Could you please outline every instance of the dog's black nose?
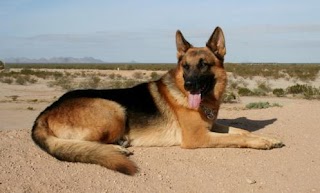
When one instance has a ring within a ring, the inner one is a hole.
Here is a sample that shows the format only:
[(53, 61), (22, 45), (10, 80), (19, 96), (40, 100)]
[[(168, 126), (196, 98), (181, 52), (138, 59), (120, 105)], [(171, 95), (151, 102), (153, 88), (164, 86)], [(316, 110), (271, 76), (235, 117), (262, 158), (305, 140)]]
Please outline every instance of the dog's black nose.
[(194, 83), (191, 81), (186, 81), (184, 84), (184, 88), (189, 91), (194, 90), (192, 89), (196, 89), (193, 87), (195, 87)]
[(192, 81), (186, 81), (184, 85), (184, 86), (186, 90), (190, 90), (193, 89), (193, 85)]

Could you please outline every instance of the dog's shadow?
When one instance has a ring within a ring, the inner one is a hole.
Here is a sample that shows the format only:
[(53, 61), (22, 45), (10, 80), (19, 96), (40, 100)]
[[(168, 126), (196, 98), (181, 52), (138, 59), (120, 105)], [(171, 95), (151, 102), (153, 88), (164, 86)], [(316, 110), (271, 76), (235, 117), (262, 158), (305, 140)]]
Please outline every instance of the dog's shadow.
[(245, 117), (239, 117), (241, 118), (233, 119), (218, 119), (217, 123), (224, 125), (242, 129), (252, 132), (252, 131), (256, 131), (262, 129), (268, 125), (273, 124), (277, 119), (275, 118), (267, 120), (252, 120), (248, 119)]

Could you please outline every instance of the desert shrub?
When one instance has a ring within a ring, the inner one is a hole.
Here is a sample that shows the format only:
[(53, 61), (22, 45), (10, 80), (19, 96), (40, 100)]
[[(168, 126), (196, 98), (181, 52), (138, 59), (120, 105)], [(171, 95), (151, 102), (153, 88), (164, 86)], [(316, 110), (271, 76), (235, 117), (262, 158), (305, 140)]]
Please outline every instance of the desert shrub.
[(239, 87), (238, 90), (238, 94), (241, 96), (250, 96), (254, 95), (254, 94), (250, 89), (243, 87)]
[(4, 62), (0, 60), (0, 71), (4, 69), (5, 67), (5, 66)]
[(272, 89), (271, 88), (270, 84), (268, 82), (264, 81), (257, 81), (257, 85), (258, 89), (259, 89), (265, 92), (266, 93), (271, 92)]
[(288, 65), (290, 66), (286, 69), (286, 73), (291, 77), (302, 80), (302, 81), (306, 81), (310, 80), (312, 81), (316, 79), (320, 70), (320, 66), (318, 65)]
[(94, 76), (91, 78), (87, 79), (79, 84), (79, 88), (95, 88), (99, 87), (99, 82), (100, 84), (101, 80), (99, 77), (95, 76)]
[(225, 68), (228, 72), (232, 72), (235, 77), (240, 76), (240, 77), (249, 78), (251, 79), (254, 76), (260, 76), (274, 78), (274, 79), (283, 78), (289, 77), (305, 81), (311, 80), (311, 81), (316, 79), (317, 78), (320, 71), (320, 65), (316, 64), (273, 64), (269, 63), (263, 64), (242, 64), (226, 63)]
[(12, 95), (10, 96), (6, 96), (11, 99), (13, 100), (11, 101), (17, 101), (20, 96), (16, 95)]
[(55, 78), (59, 78), (63, 76), (63, 74), (62, 72), (54, 71), (54, 72), (39, 70), (35, 70), (27, 68), (24, 68), (19, 71), (21, 72), (17, 72), (11, 71), (12, 76), (13, 75), (17, 75), (22, 76), (20, 75), (29, 76), (34, 76), (39, 78), (46, 79), (47, 77), (51, 77), (53, 76)]
[(130, 79), (128, 80), (118, 80), (109, 82), (108, 86), (106, 87), (111, 88), (129, 88), (134, 86), (142, 82), (140, 81), (138, 81)]
[(152, 81), (153, 80), (157, 80), (162, 76), (160, 75), (156, 72), (153, 71), (150, 75)]
[(133, 73), (133, 77), (136, 79), (142, 79), (143, 77), (143, 73), (139, 71)]
[(25, 85), (27, 82), (27, 78), (26, 80), (25, 76), (18, 76), (15, 81), (17, 85), (18, 84), (21, 85)]
[(228, 91), (224, 93), (222, 99), (223, 102), (226, 103), (232, 103), (239, 102), (239, 97), (235, 92), (231, 91)]
[(27, 106), (27, 110), (28, 110), (32, 111), (36, 109), (34, 108), (29, 106), (28, 108)]
[(228, 80), (228, 87), (231, 89), (237, 89), (239, 86), (237, 81), (232, 80)]
[(50, 87), (56, 86), (61, 88), (65, 90), (71, 90), (73, 87), (72, 80), (71, 78), (67, 76), (63, 76), (63, 77), (55, 79), (54, 81), (50, 81), (48, 84), (49, 88)]
[(269, 93), (267, 92), (263, 89), (259, 88), (255, 88), (255, 90), (254, 88), (252, 92), (254, 93), (251, 95), (256, 96), (265, 96)]
[[(72, 73), (67, 71), (64, 71), (64, 75), (67, 76), (76, 76), (76, 73)], [(63, 76), (63, 73), (60, 74)]]
[(123, 81), (113, 81), (111, 85), (109, 86), (112, 88), (122, 88), (123, 87), (122, 84), (123, 86), (122, 82)]
[(113, 78), (114, 80), (116, 76), (115, 73), (111, 73), (111, 75), (110, 73), (108, 77), (113, 80)]
[[(64, 77), (64, 76), (69, 77), (69, 75), (67, 74), (65, 75), (61, 72), (55, 72), (52, 74), (54, 79), (58, 79)], [(70, 77), (71, 77), (71, 76), (70, 75)]]
[(305, 84), (304, 85), (298, 84), (294, 84), (296, 85), (290, 86), (286, 89), (286, 93), (295, 95), (296, 94), (301, 95), (306, 99), (319, 99), (320, 97), (320, 87), (319, 89), (309, 85)]
[(86, 72), (85, 71), (81, 71), (81, 75), (79, 76), (83, 77), (86, 77)]
[(130, 79), (131, 80), (127, 80), (123, 82), (123, 88), (127, 88), (132, 87), (140, 83), (143, 83), (140, 81), (138, 81)]
[(273, 90), (273, 94), (278, 97), (282, 97), (285, 96), (285, 90), (281, 88), (277, 88)]
[(132, 66), (134, 65), (125, 65), (123, 69), (127, 70), (131, 70), (138, 69)]
[(37, 82), (37, 79), (36, 79), (29, 75), (25, 76), (26, 79), (28, 83), (29, 83), (33, 84)]
[(2, 83), (11, 84), (13, 83), (13, 79), (9, 77), (4, 77), (6, 78), (1, 78), (0, 80)]
[(21, 70), (20, 73), (26, 75), (34, 75), (35, 73), (35, 71), (31, 69), (29, 69), (25, 68)]
[(289, 94), (298, 94), (303, 93), (303, 85), (297, 84), (292, 86), (287, 87), (286, 92)]
[(124, 77), (120, 74), (119, 74), (112, 73), (108, 75), (109, 79), (113, 80), (118, 79), (116, 80), (125, 79), (125, 77)]
[(246, 108), (249, 109), (264, 109), (272, 107), (280, 107), (282, 106), (277, 103), (270, 104), (269, 102), (252, 102), (254, 103), (250, 103), (246, 105)]
[(305, 99), (320, 99), (320, 88), (318, 89), (314, 87), (310, 86), (307, 86), (305, 90), (304, 91), (303, 95)]
[(124, 77), (120, 74), (116, 74), (116, 78), (119, 79), (123, 78), (124, 79), (126, 78)]
[(95, 76), (91, 79), (90, 83), (90, 87), (95, 88), (97, 88), (101, 80), (99, 77)]
[(292, 86), (289, 86), (286, 90), (287, 93), (290, 94), (301, 94), (307, 89), (307, 85), (304, 85), (296, 84)]

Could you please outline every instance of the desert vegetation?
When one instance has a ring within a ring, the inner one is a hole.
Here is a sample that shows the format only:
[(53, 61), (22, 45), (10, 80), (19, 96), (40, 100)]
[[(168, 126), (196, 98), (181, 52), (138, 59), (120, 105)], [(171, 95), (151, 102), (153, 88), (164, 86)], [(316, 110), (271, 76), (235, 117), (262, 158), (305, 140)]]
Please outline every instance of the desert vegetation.
[(250, 103), (245, 106), (247, 110), (248, 109), (264, 109), (272, 107), (281, 107), (281, 105), (277, 103), (273, 103), (271, 104), (268, 102), (253, 102), (251, 103)]
[(245, 78), (253, 78), (254, 76), (258, 76), (275, 79), (285, 78), (286, 79), (291, 79), (289, 78), (298, 79), (304, 81), (314, 81), (319, 76), (320, 66), (319, 64), (237, 64), (229, 63), (224, 65), (228, 72), (232, 72), (234, 76), (239, 76)]
[(5, 67), (5, 66), (4, 62), (0, 60), (0, 71), (4, 69)]
[[(82, 88), (124, 88), (133, 86), (139, 83), (158, 79), (169, 69), (174, 68), (175, 64), (6, 64), (6, 70), (0, 72), (0, 82), (13, 85), (20, 85), (45, 84), (50, 87), (54, 87), (65, 90), (70, 90)], [(240, 64), (226, 63), (225, 67), (228, 73), (229, 80), (227, 90), (224, 98), (224, 102), (238, 102), (241, 96), (264, 96), (287, 97), (295, 97), (309, 99), (320, 99), (320, 64)], [(285, 86), (279, 87), (279, 81), (286, 81)]]

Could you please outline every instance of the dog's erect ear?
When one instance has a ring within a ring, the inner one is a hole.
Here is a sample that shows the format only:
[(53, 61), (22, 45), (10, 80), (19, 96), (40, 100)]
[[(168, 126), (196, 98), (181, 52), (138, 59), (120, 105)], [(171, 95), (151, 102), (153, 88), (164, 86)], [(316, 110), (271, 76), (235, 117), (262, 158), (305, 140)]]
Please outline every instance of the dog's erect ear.
[(178, 57), (179, 59), (179, 55), (183, 55), (188, 49), (192, 47), (192, 45), (187, 41), (185, 39), (182, 34), (180, 30), (177, 30), (176, 35), (176, 45), (178, 53)]
[(219, 59), (223, 60), (226, 53), (225, 40), (223, 32), (221, 28), (220, 27), (216, 27), (216, 28), (211, 36), (208, 41), (206, 45)]

